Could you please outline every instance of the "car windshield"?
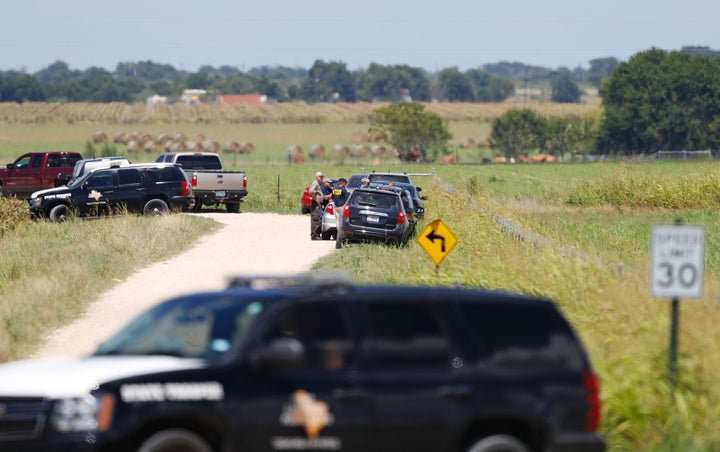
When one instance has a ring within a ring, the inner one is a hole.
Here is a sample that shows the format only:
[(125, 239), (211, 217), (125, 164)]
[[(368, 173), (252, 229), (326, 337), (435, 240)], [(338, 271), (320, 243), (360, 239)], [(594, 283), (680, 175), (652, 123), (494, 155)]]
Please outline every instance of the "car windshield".
[(369, 180), (372, 182), (398, 182), (411, 183), (410, 179), (408, 175), (396, 174), (375, 174), (371, 173), (369, 176)]
[(398, 196), (393, 193), (372, 192), (355, 190), (353, 193), (354, 198), (352, 200), (351, 204), (360, 206), (375, 207), (385, 209), (394, 209), (399, 210), (398, 200)]
[(246, 335), (251, 325), (263, 309), (263, 303), (256, 301), (238, 301), (237, 297), (222, 296), (209, 300), (205, 297), (191, 297), (174, 300), (157, 306), (141, 315), (99, 347), (94, 355), (167, 355), (181, 357), (215, 360), (230, 352)]

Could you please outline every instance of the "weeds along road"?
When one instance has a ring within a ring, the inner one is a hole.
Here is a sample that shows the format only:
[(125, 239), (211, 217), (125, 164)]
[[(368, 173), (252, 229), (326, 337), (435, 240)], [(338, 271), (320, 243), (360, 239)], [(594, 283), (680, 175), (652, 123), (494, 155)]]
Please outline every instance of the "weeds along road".
[(199, 213), (224, 225), (215, 232), (201, 237), (196, 244), (180, 255), (138, 270), (124, 281), (98, 297), (89, 307), (85, 314), (75, 322), (49, 334), (45, 342), (33, 356), (38, 358), (69, 357), (85, 356), (93, 352), (98, 345), (144, 310), (171, 297), (200, 291), (223, 289), (226, 285), (228, 277), (238, 275), (271, 274), (293, 274), (308, 270), (314, 261), (334, 251), (335, 241), (310, 241), (310, 216), (249, 213), (234, 214), (222, 213)]

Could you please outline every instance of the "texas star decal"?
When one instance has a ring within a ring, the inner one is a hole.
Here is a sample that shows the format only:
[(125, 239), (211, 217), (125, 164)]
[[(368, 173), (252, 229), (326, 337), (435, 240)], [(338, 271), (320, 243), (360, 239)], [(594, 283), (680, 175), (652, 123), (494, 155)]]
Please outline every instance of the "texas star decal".
[(334, 417), (329, 411), (326, 403), (315, 399), (313, 395), (304, 390), (296, 390), (290, 398), (290, 404), (284, 407), (280, 422), (284, 425), (295, 426), (303, 426), (309, 439), (314, 439), (318, 437), (321, 430), (328, 425), (332, 425), (334, 421)]
[(103, 195), (99, 192), (95, 190), (92, 190), (89, 195), (89, 197), (95, 199), (95, 201), (99, 201), (102, 196)]

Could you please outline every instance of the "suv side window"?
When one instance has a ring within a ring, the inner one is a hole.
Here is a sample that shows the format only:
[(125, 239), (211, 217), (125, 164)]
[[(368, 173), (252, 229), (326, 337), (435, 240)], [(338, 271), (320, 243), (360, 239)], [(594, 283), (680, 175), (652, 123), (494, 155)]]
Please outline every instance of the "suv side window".
[(477, 342), (475, 351), (481, 361), (491, 361), (498, 364), (539, 366), (542, 362), (553, 368), (571, 366), (582, 366), (582, 356), (573, 333), (557, 312), (542, 305), (535, 307), (524, 305), (520, 308), (512, 303), (506, 301), (493, 303), (459, 303), (461, 315), (467, 322)]
[(263, 342), (268, 343), (275, 339), (284, 338), (294, 338), (301, 342), (305, 351), (306, 360), (303, 367), (309, 369), (339, 370), (352, 364), (352, 341), (347, 327), (347, 323), (337, 303), (312, 303), (296, 305), (291, 307), (281, 314), (275, 323), (263, 336)]
[(179, 181), (183, 180), (184, 177), (183, 174), (179, 168), (173, 167), (165, 167), (161, 168), (148, 168), (147, 173), (154, 182)]
[(118, 185), (137, 185), (141, 183), (141, 177), (139, 171), (132, 169), (121, 169), (117, 171), (118, 179)]
[(369, 327), (368, 336), (361, 349), (369, 355), (372, 367), (409, 370), (416, 369), (449, 368), (454, 355), (454, 346), (445, 323), (427, 303), (369, 302), (368, 307), (368, 315)]
[(113, 177), (112, 172), (108, 171), (100, 171), (89, 176), (87, 180), (87, 186), (91, 188), (113, 186)]

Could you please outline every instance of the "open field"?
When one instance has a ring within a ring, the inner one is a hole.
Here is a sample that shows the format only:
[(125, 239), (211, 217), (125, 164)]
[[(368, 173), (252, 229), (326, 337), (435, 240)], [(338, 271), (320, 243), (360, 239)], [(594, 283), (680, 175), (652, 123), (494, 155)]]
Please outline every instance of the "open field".
[[(334, 142), (350, 143), (352, 134), (366, 126), (355, 124), (142, 124), (142, 129), (155, 132), (204, 133), (206, 137), (254, 142), (257, 151), (250, 155), (222, 155), (228, 164), (248, 170), (250, 193), (242, 210), (300, 213), (300, 193), (318, 169), (333, 177), (373, 169), (433, 174), (414, 178), (429, 198), (426, 204), (428, 222), (440, 217), (460, 240), (436, 272), (434, 264), (415, 243), (403, 249), (365, 245), (348, 246), (317, 264), (317, 269), (348, 269), (362, 282), (400, 282), (414, 284), (454, 284), (505, 289), (555, 298), (584, 341), (601, 377), (604, 418), (602, 428), (613, 450), (720, 450), (720, 392), (715, 381), (720, 369), (720, 269), (720, 211), (714, 186), (707, 182), (720, 178), (720, 162), (679, 162), (516, 165), (430, 164), (404, 166), (389, 158), (376, 163), (370, 158), (341, 161), (331, 158), (290, 166), (284, 152), (292, 142), (307, 147), (317, 141), (330, 148)], [(73, 225), (26, 224), (0, 238), (0, 311), (14, 304), (21, 305), (11, 287), (36, 288), (41, 299), (63, 313), (60, 319), (72, 318), (95, 293), (110, 284), (107, 275), (99, 273), (75, 294), (55, 298), (52, 287), (39, 287), (29, 281), (46, 281), (47, 266), (29, 270), (23, 253), (49, 257), (53, 270), (60, 274), (67, 268), (83, 275), (82, 265), (105, 268), (113, 263), (113, 253), (94, 253), (96, 261), (74, 256), (73, 249), (87, 249), (87, 235), (97, 232), (98, 242), (113, 250), (124, 249), (110, 239), (114, 219)], [(669, 302), (649, 297), (648, 280), (650, 230), (653, 224), (669, 224), (679, 217), (687, 223), (704, 226), (706, 237), (705, 295), (698, 301), (682, 301), (680, 340), (680, 382), (675, 392), (669, 391), (666, 375), (669, 323)], [(0, 124), (0, 162), (9, 161), (23, 149), (81, 149), (95, 131), (132, 131), (141, 126), (117, 124)], [(590, 187), (597, 193), (636, 192), (646, 199), (673, 201), (678, 207), (645, 205), (629, 196), (600, 198), (583, 205), (570, 202)], [(457, 136), (479, 136), (487, 125), (468, 121), (449, 124)], [(9, 340), (32, 341), (32, 337), (17, 330), (19, 322), (10, 317), (2, 317), (0, 324), (13, 332)], [(177, 228), (190, 236), (208, 226), (181, 222), (157, 226)], [(8, 255), (9, 241), (39, 242), (43, 245)], [(512, 237), (498, 224), (498, 216), (511, 221), (526, 234)], [(22, 318), (37, 327), (48, 319), (25, 310)], [(145, 220), (123, 223), (123, 235), (132, 234), (133, 224), (148, 229)], [(645, 186), (632, 184), (636, 180), (655, 180), (656, 191), (648, 194)], [(136, 161), (152, 160), (151, 154), (140, 154)], [(699, 199), (709, 203), (689, 209), (682, 205), (697, 205)], [(145, 246), (140, 240), (122, 246)], [(62, 277), (45, 283), (62, 285)], [(462, 150), (469, 156), (480, 151)]]

